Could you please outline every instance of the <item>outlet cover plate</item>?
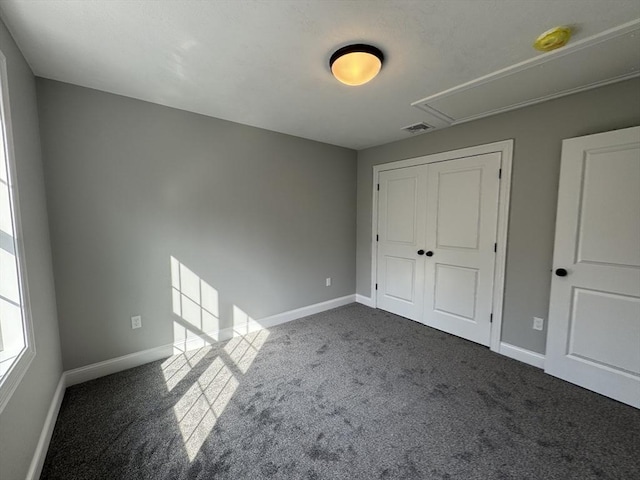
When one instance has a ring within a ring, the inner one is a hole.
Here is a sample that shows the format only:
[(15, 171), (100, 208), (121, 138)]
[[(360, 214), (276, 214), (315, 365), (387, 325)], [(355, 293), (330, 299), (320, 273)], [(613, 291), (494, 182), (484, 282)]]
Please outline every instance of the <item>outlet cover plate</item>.
[(142, 319), (140, 315), (131, 317), (131, 328), (133, 329), (137, 329), (142, 327)]

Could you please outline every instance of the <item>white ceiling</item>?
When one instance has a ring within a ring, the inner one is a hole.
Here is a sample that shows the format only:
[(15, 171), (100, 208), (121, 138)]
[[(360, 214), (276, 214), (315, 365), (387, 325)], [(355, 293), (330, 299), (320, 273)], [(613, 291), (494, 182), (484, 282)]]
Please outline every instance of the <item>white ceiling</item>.
[[(274, 0), (192, 1), (112, 0), (44, 1), (2, 0), (0, 14), (36, 75), (293, 135), (356, 149), (382, 144), (410, 136), (400, 128), (423, 120), (423, 114), (410, 103), (541, 54), (530, 46), (539, 33), (557, 25), (569, 24), (575, 26), (574, 42), (640, 17), (640, 0)], [(362, 42), (374, 44), (383, 50), (387, 59), (379, 77), (363, 87), (347, 87), (331, 77), (328, 61), (332, 52), (343, 45)]]

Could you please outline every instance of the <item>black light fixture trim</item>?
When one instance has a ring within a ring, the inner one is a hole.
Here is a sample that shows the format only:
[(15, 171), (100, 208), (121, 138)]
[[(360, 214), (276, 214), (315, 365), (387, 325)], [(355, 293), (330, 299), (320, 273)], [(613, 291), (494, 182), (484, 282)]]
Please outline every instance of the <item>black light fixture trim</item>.
[(358, 52), (367, 53), (373, 55), (379, 59), (382, 66), (384, 63), (384, 56), (381, 50), (373, 46), (365, 44), (354, 44), (343, 47), (339, 49), (333, 53), (330, 59), (330, 68), (337, 59), (347, 54)]

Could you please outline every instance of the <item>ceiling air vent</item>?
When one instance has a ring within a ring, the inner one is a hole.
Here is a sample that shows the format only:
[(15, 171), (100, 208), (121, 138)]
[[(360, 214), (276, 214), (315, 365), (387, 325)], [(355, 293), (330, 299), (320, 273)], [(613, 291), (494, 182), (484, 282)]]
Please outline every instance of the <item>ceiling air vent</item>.
[(420, 122), (403, 128), (401, 129), (412, 134), (414, 134), (423, 133), (431, 130), (435, 128), (434, 127), (423, 122)]

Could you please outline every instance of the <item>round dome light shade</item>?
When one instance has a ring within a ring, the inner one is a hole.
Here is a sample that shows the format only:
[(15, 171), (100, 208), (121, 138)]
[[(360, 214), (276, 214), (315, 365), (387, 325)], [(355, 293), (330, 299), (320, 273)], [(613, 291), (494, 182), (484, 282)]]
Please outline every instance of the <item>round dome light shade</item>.
[(330, 63), (331, 70), (336, 79), (347, 85), (354, 86), (365, 84), (374, 78), (379, 72), (382, 66), (384, 56), (381, 51), (375, 47), (367, 45), (349, 45), (338, 50), (331, 56)]

